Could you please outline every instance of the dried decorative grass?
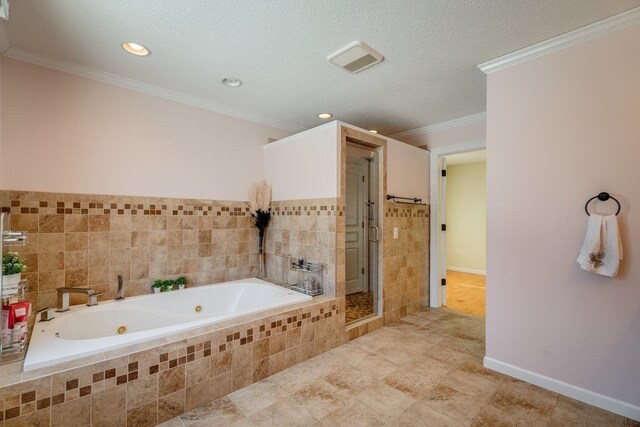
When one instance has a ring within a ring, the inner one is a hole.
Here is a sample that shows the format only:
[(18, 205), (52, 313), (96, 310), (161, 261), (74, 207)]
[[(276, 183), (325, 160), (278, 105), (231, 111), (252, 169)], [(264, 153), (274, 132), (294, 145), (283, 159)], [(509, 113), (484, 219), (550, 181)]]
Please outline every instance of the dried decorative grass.
[(255, 216), (259, 211), (264, 212), (269, 212), (271, 207), (271, 201), (272, 193), (271, 186), (264, 180), (251, 185), (249, 192), (249, 206), (252, 216)]

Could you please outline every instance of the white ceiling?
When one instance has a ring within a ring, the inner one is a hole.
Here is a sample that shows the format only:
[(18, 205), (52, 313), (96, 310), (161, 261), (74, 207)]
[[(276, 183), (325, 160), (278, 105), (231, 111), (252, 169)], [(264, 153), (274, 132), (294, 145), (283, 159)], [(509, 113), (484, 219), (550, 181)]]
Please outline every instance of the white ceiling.
[[(476, 68), (477, 64), (591, 23), (640, 5), (640, 0), (326, 0), (319, 1), (251, 0), (236, 1), (206, 0), (109, 0), (12, 0), (8, 33), (12, 46), (9, 53), (21, 50), (82, 65), (200, 98), (266, 120), (285, 122), (290, 129), (309, 128), (323, 122), (315, 116), (321, 112), (332, 112), (335, 118), (367, 129), (375, 128), (388, 135), (485, 111), (486, 77)], [(382, 63), (353, 76), (328, 62), (326, 56), (354, 40), (363, 40), (386, 56)], [(125, 41), (134, 41), (147, 45), (153, 54), (141, 59), (125, 53), (119, 45)], [(238, 77), (245, 82), (241, 88), (226, 88), (219, 81), (226, 76)]]
[(457, 154), (450, 155), (446, 156), (447, 164), (449, 166), (481, 162), (486, 161), (486, 150), (478, 150), (480, 151), (475, 151)]

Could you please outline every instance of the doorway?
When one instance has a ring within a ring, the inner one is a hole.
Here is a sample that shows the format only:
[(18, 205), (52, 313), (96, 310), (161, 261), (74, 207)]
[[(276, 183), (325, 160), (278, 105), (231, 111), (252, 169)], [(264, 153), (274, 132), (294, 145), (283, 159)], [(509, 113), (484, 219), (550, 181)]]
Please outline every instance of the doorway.
[(441, 179), (446, 181), (442, 187), (442, 205), (444, 209), (445, 232), (443, 238), (443, 265), (446, 269), (446, 292), (443, 299), (443, 305), (454, 310), (483, 317), (485, 316), (486, 274), (486, 153), (484, 149), (470, 152), (448, 155), (443, 157)]
[(462, 144), (431, 149), (430, 172), (430, 201), (432, 206), (430, 269), (430, 291), (429, 302), (431, 307), (446, 307), (467, 313), (484, 317), (486, 296), (485, 264), (486, 254), (486, 207), (484, 203), (486, 190), (486, 141), (475, 141)]
[(346, 148), (346, 165), (345, 260), (346, 323), (349, 324), (377, 314), (378, 290), (378, 256), (380, 237), (378, 207), (379, 191), (378, 184), (379, 156), (378, 151), (374, 148), (348, 141)]

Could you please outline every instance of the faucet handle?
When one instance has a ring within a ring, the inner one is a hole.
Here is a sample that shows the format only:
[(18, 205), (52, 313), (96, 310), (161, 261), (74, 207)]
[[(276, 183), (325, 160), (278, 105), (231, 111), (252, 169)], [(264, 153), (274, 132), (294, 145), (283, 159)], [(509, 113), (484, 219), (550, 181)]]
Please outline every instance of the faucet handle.
[(98, 297), (104, 294), (102, 293), (90, 293), (92, 294), (88, 294), (87, 303), (86, 305), (89, 306), (93, 306), (98, 305)]
[(48, 321), (52, 320), (55, 316), (55, 312), (54, 308), (50, 307), (48, 307), (38, 311), (37, 313), (40, 317), (40, 321)]

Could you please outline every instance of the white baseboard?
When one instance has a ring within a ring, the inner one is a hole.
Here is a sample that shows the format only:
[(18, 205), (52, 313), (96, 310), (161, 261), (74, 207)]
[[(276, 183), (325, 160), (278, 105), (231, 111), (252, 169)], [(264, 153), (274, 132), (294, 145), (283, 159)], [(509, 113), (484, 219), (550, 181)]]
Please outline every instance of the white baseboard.
[(486, 275), (486, 270), (481, 270), (455, 266), (447, 266), (447, 270), (450, 270), (460, 272), (475, 274), (482, 275)]
[(635, 405), (625, 402), (573, 385), (539, 374), (484, 356), (484, 366), (487, 368), (544, 388), (569, 397), (629, 418), (640, 422), (640, 406)]

